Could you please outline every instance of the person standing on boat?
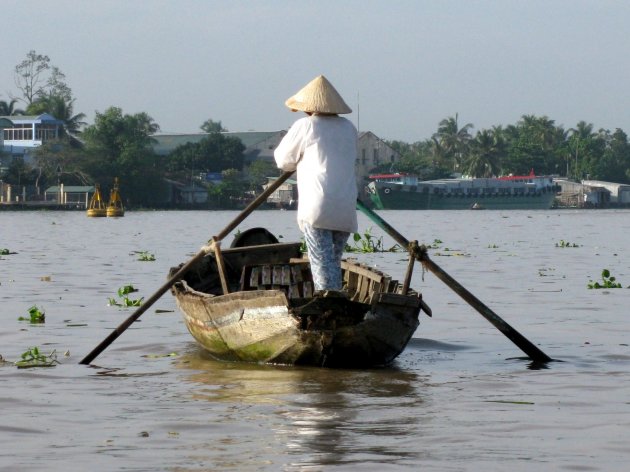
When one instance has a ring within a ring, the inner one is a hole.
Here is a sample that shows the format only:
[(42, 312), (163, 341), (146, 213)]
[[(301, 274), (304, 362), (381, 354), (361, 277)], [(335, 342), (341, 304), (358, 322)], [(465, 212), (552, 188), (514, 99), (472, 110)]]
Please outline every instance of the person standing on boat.
[(357, 219), (356, 210), (357, 188), (355, 169), (355, 162), (357, 155), (357, 130), (350, 120), (337, 115), (353, 112), (325, 76), (320, 75), (287, 100), (284, 104), (293, 111), (304, 111), (308, 116), (299, 119), (292, 125), (274, 152), (275, 160), (279, 168), (285, 171), (297, 171), (298, 201), (297, 218), (300, 229), (304, 234), (309, 257), (315, 290), (342, 290), (341, 270), (341, 260), (344, 248), (350, 234), (357, 231)]

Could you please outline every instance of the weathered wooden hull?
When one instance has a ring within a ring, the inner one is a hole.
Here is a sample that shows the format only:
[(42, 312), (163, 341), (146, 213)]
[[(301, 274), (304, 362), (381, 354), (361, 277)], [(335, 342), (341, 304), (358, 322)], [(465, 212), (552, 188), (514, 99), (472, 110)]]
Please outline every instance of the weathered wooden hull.
[[(421, 297), (414, 292), (404, 295), (397, 293), (399, 285), (385, 276), (357, 264), (344, 262), (344, 276), (349, 293), (336, 292), (319, 294), (313, 297), (290, 298), (288, 294), (293, 292), (281, 288), (239, 290), (226, 294), (216, 293), (215, 289), (199, 291), (193, 287), (207, 287), (203, 268), (197, 271), (191, 279), (178, 282), (172, 289), (188, 329), (197, 342), (218, 360), (337, 367), (362, 367), (388, 365), (403, 351), (419, 324), (418, 318), (422, 303)], [(230, 249), (223, 252), (231, 268), (238, 267), (239, 251)], [(290, 259), (271, 257), (272, 262), (290, 264)], [(208, 275), (212, 280), (214, 264), (207, 262)], [(308, 264), (303, 260), (293, 261), (304, 269)], [(243, 267), (243, 274), (250, 274)], [(366, 282), (358, 277), (369, 278)]]

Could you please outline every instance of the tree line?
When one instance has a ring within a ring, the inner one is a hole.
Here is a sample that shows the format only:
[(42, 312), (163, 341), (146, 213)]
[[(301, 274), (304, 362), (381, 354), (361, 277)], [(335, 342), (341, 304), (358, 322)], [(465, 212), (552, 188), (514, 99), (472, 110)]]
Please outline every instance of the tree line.
[(532, 169), (538, 175), (560, 175), (577, 180), (588, 179), (630, 183), (630, 147), (626, 133), (619, 128), (612, 132), (604, 129), (595, 130), (593, 125), (582, 120), (573, 128), (566, 129), (545, 116), (524, 115), (515, 125), (499, 126), (480, 130), (473, 137), (471, 124), (459, 125), (457, 114), (441, 121), (437, 131), (430, 139), (412, 144), (396, 141), (390, 142), (391, 146), (401, 154), (402, 158), (396, 170), (416, 174), (425, 179), (445, 177), (455, 172), (474, 177), (488, 177), (504, 175), (528, 175)]
[(127, 205), (139, 207), (159, 207), (170, 201), (168, 180), (189, 183), (202, 173), (215, 172), (223, 173), (223, 181), (208, 191), (217, 200), (225, 201), (263, 183), (265, 175), (279, 175), (276, 167), (260, 162), (249, 169), (247, 181), (242, 178), (244, 146), (239, 139), (222, 134), (225, 130), (220, 121), (206, 120), (199, 128), (209, 135), (197, 143), (190, 143), (180, 146), (167, 156), (157, 155), (153, 150), (153, 135), (161, 129), (148, 113), (125, 114), (119, 107), (111, 107), (103, 112), (97, 112), (92, 126), (87, 124), (83, 113), (73, 114), (75, 99), (62, 71), (51, 63), (49, 57), (30, 50), (25, 60), (15, 66), (15, 84), (20, 93), (5, 101), (0, 99), (0, 116), (37, 115), (48, 113), (63, 123), (59, 139), (48, 141), (32, 151), (34, 164), (30, 164), (19, 158), (12, 158), (5, 173), (0, 177), (5, 183), (42, 189), (61, 181), (66, 185), (92, 185), (99, 182), (105, 193), (118, 176)]
[[(189, 182), (201, 172), (221, 172), (224, 178), (221, 184), (208, 187), (210, 196), (217, 201), (241, 195), (248, 190), (257, 190), (267, 176), (276, 176), (280, 172), (270, 163), (256, 162), (248, 167), (246, 180), (243, 171), (243, 145), (240, 140), (221, 134), (226, 130), (219, 121), (208, 120), (199, 127), (208, 134), (201, 142), (182, 145), (167, 156), (157, 155), (153, 150), (151, 136), (161, 128), (147, 113), (125, 114), (119, 107), (111, 107), (103, 112), (97, 112), (93, 125), (86, 124), (84, 113), (74, 113), (75, 99), (62, 71), (52, 64), (49, 57), (30, 50), (25, 60), (15, 66), (14, 75), (18, 94), (0, 102), (0, 116), (50, 114), (64, 123), (58, 140), (48, 142), (33, 151), (34, 164), (30, 165), (21, 159), (12, 159), (6, 172), (0, 177), (5, 183), (43, 188), (62, 180), (65, 185), (90, 185), (100, 182), (104, 191), (119, 177), (127, 205), (139, 207), (159, 207), (169, 200), (167, 180)], [(435, 134), (429, 139), (413, 143), (398, 141), (387, 142), (402, 156), (400, 162), (372, 170), (410, 172), (424, 179), (447, 177), (455, 172), (476, 177), (485, 177), (512, 174), (528, 174), (532, 169), (539, 175), (564, 175), (577, 180), (587, 178), (630, 183), (630, 146), (623, 130), (595, 130), (593, 125), (582, 121), (573, 128), (565, 129), (546, 116), (524, 115), (516, 124), (483, 129), (473, 134), (473, 124), (460, 125), (458, 114), (441, 121)]]

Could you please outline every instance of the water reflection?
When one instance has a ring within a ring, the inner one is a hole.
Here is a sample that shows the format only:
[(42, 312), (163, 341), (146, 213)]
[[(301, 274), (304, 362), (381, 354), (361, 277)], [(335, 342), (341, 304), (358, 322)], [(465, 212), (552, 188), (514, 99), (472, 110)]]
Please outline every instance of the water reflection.
[[(185, 379), (198, 385), (191, 389), (194, 400), (216, 403), (239, 404), (235, 415), (249, 414), (272, 434), (263, 441), (285, 457), (285, 470), (301, 470), (305, 468), (336, 464), (350, 464), (360, 459), (360, 463), (393, 464), (405, 461), (416, 455), (417, 448), (404, 448), (399, 442), (420, 433), (423, 422), (431, 421), (431, 417), (422, 414), (426, 401), (422, 391), (428, 380), (417, 373), (397, 368), (361, 370), (334, 370), (328, 369), (227, 363), (217, 362), (208, 358), (200, 351), (193, 351), (181, 357), (176, 364), (179, 368), (192, 371)], [(260, 415), (252, 414), (252, 407), (263, 406)]]

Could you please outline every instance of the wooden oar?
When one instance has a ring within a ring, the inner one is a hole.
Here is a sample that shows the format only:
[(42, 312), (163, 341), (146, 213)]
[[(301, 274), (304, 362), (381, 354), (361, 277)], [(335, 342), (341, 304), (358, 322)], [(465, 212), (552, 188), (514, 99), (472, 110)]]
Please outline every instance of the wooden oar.
[(411, 243), (378, 215), (361, 202), (357, 200), (357, 208), (392, 237), (401, 246), (408, 249), (410, 253), (428, 269), (474, 308), (535, 362), (546, 363), (553, 360), (513, 328), (454, 279), (430, 259), (424, 246), (418, 246), (417, 241)]
[(151, 296), (129, 317), (122, 323), (108, 336), (86, 356), (80, 362), (80, 364), (89, 364), (116, 339), (170, 288), (185, 275), (192, 266), (205, 256), (214, 245), (217, 244), (239, 225), (249, 214), (259, 206), (291, 176), (294, 172), (285, 172), (268, 187), (254, 200), (227, 226), (219, 233), (211, 239), (210, 245), (204, 247), (190, 260), (185, 264), (163, 285)]

